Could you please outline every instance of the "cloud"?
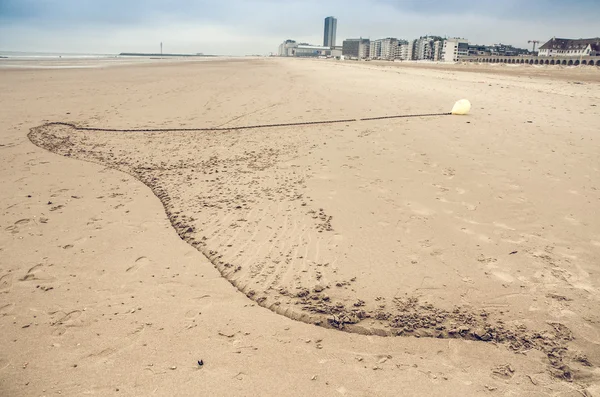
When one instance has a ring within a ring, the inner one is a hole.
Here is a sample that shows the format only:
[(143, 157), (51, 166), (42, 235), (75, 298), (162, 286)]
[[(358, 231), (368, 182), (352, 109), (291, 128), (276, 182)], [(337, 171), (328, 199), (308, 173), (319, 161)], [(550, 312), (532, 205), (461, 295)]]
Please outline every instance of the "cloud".
[(598, 34), (596, 16), (600, 14), (600, 3), (596, 0), (573, 0), (569, 2), (554, 0), (523, 1), (519, 0), (345, 0), (137, 0), (0, 0), (0, 49), (6, 50), (117, 53), (123, 51), (155, 51), (162, 40), (169, 52), (200, 52), (222, 54), (234, 54), (267, 53), (275, 50), (280, 42), (288, 38), (320, 44), (322, 40), (323, 18), (331, 14), (338, 18), (338, 45), (344, 38), (361, 36), (370, 38), (393, 37), (410, 39), (429, 34), (464, 37), (475, 43), (489, 44), (500, 42), (526, 46), (529, 39), (547, 40), (553, 36), (566, 37), (591, 37)]
[(559, 0), (531, 0), (527, 1), (519, 0), (401, 0), (375, 0), (379, 3), (388, 5), (398, 10), (413, 13), (426, 13), (430, 15), (461, 16), (477, 16), (501, 19), (532, 21), (541, 18), (550, 18), (554, 20), (563, 19), (567, 17), (573, 17), (577, 20), (586, 19), (590, 21), (596, 18), (594, 11), (600, 11), (600, 3), (596, 0), (573, 0), (569, 1)]

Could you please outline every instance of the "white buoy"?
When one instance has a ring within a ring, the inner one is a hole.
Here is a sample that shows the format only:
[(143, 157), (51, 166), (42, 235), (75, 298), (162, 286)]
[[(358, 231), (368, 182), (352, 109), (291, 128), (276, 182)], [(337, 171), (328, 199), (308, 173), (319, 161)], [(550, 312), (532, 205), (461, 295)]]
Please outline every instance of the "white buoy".
[(454, 115), (465, 115), (469, 113), (471, 109), (471, 105), (470, 101), (466, 99), (462, 99), (462, 100), (457, 101), (454, 106), (451, 113)]

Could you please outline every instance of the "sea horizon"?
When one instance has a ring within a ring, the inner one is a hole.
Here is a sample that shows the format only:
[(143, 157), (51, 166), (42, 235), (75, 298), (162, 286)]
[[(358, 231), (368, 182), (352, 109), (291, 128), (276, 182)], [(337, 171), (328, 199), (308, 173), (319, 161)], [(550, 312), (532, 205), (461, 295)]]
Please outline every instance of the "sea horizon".
[(170, 57), (239, 57), (243, 55), (224, 55), (196, 53), (166, 53), (162, 54), (158, 53), (138, 51), (123, 51), (119, 53), (101, 53), (85, 52), (81, 53), (75, 52), (58, 52), (26, 51), (0, 50), (0, 58), (8, 59), (35, 60), (75, 59), (99, 59), (122, 58), (153, 57), (159, 56)]
[(71, 52), (54, 52), (50, 51), (46, 52), (38, 51), (16, 51), (4, 50), (0, 49), (0, 56), (10, 58), (26, 58), (41, 59), (64, 58), (97, 58), (118, 57), (120, 54), (111, 54), (93, 53), (89, 52), (85, 53)]

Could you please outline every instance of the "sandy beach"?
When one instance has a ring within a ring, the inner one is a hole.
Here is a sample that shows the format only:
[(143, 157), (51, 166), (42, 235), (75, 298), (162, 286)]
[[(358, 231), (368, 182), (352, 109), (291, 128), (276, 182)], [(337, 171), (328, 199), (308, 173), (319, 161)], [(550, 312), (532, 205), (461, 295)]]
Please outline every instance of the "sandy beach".
[[(600, 175), (600, 72), (598, 68), (506, 67), (248, 58), (201, 61), (156, 61), (66, 68), (0, 67), (1, 164), (0, 229), (0, 395), (340, 395), (344, 396), (449, 395), (600, 396)], [(474, 104), (469, 116), (442, 115), (461, 97)], [(244, 126), (342, 120), (337, 123), (237, 129)], [(364, 121), (356, 119), (421, 113), (441, 115)]]

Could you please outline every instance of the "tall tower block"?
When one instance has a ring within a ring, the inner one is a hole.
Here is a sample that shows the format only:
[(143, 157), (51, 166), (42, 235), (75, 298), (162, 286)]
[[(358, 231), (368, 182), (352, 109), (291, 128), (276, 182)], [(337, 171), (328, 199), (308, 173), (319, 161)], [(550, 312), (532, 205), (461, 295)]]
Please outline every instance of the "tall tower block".
[(325, 19), (324, 30), (324, 34), (323, 47), (335, 47), (336, 45), (337, 18), (332, 17), (328, 17)]

